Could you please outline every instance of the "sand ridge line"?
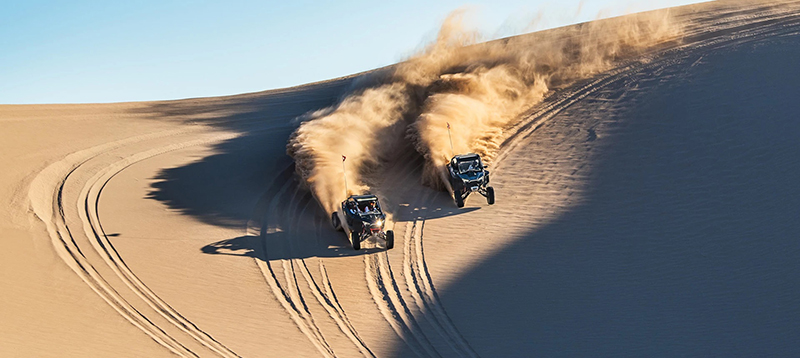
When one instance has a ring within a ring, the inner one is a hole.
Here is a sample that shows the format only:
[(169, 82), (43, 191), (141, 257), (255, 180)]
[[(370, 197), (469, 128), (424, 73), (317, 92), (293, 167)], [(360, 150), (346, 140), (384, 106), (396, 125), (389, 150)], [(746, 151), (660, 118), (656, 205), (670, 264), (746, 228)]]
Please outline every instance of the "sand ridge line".
[[(600, 89), (624, 78), (637, 71), (649, 68), (655, 68), (682, 57), (690, 50), (729, 46), (735, 43), (743, 43), (756, 40), (757, 36), (768, 32), (772, 33), (775, 27), (782, 27), (786, 24), (798, 25), (796, 20), (800, 20), (800, 14), (788, 12), (783, 8), (772, 5), (736, 11), (752, 15), (750, 16), (741, 16), (718, 25), (711, 32), (717, 32), (719, 36), (709, 37), (699, 36), (710, 31), (706, 26), (700, 26), (692, 33), (686, 34), (685, 38), (699, 37), (693, 41), (669, 47), (622, 64), (602, 74), (579, 87), (553, 93), (550, 98), (519, 117), (523, 118), (505, 130), (506, 134), (495, 160), (495, 169), (500, 168), (505, 158), (539, 127), (565, 109)], [(765, 11), (765, 9), (776, 10), (767, 14), (753, 15), (759, 11)]]
[[(588, 84), (566, 93), (556, 93), (556, 100), (543, 103), (544, 108), (535, 108), (535, 112), (524, 116), (522, 121), (516, 123), (513, 130), (503, 144), (496, 163), (496, 168), (502, 167), (503, 159), (519, 145), (538, 128), (563, 110), (598, 90), (609, 85), (626, 78), (630, 73), (646, 68), (656, 68), (660, 66), (669, 65), (669, 61), (674, 59), (669, 56), (652, 54), (647, 56), (648, 61), (641, 63), (639, 58), (634, 62), (604, 73), (602, 77), (594, 79)], [(431, 283), (424, 261), (424, 259), (414, 261), (419, 265), (416, 270), (410, 270), (406, 275), (406, 282), (416, 284), (421, 283)], [(415, 221), (410, 231), (407, 227), (404, 237), (407, 246), (412, 241), (419, 244), (414, 251), (418, 255), (422, 256), (421, 235), (421, 228), (424, 222), (420, 223)], [(781, 25), (773, 22), (769, 22), (756, 28), (752, 32), (759, 33), (768, 31), (773, 27)], [(679, 50), (672, 49), (662, 50), (667, 54), (676, 54), (681, 55), (685, 46), (697, 46), (702, 44), (697, 43), (679, 47)], [(417, 289), (426, 293), (426, 297), (435, 297), (435, 290), (429, 291), (418, 286)], [(419, 280), (415, 279), (413, 272), (426, 272)], [(446, 313), (439, 312), (442, 318), (440, 322), (448, 322)], [(727, 41), (744, 41), (743, 36), (737, 36)], [(795, 16), (789, 15), (787, 21), (792, 21)], [(441, 308), (439, 304), (431, 304), (432, 307)], [(417, 225), (420, 225), (420, 234), (417, 233)], [(418, 295), (412, 294), (413, 298), (417, 299)], [(655, 57), (659, 61), (651, 61)], [(426, 275), (429, 280), (424, 280)], [(721, 44), (722, 41), (714, 41)], [(457, 332), (453, 326), (453, 332)], [(465, 341), (465, 347), (469, 347)], [(428, 302), (423, 301), (423, 305)], [(434, 317), (438, 313), (434, 312)]]
[[(611, 70), (611, 75), (607, 77), (603, 77), (596, 79), (594, 83), (584, 87), (579, 93), (568, 93), (568, 95), (564, 97), (560, 97), (563, 101), (558, 103), (548, 102), (551, 107), (537, 114), (532, 115), (529, 119), (536, 120), (546, 120), (552, 116), (547, 116), (547, 118), (542, 118), (542, 116), (549, 114), (553, 115), (568, 107), (572, 104), (599, 89), (619, 79), (623, 78), (632, 69), (629, 68), (616, 69), (617, 73)], [(514, 132), (515, 135), (510, 142), (503, 146), (505, 151), (512, 151), (514, 148), (514, 138), (518, 138), (520, 140), (535, 129), (544, 122), (535, 123), (525, 128), (529, 129), (527, 133), (522, 134)], [(401, 317), (401, 315), (394, 316), (393, 314), (384, 314), (384, 316), (396, 332), (400, 336), (405, 338), (397, 328), (399, 327), (394, 321), (397, 317)], [(387, 283), (390, 284), (382, 286), (385, 288), (391, 286), (391, 282), (398, 282), (399, 277), (380, 275), (379, 277)], [(383, 295), (375, 294), (375, 289), (370, 285), (370, 289), (373, 294), (373, 298), (380, 297)], [(430, 291), (426, 291), (426, 296), (419, 295), (415, 297), (432, 297)], [(379, 309), (383, 309), (391, 306), (378, 303)], [(367, 277), (368, 282), (374, 276), (370, 274), (368, 268)], [(639, 69), (639, 66), (645, 66), (645, 64), (636, 64), (632, 67)], [(417, 267), (414, 272), (424, 272), (422, 268)], [(664, 59), (660, 62), (654, 66), (660, 66), (664, 64)], [(406, 300), (405, 304), (411, 304), (415, 300)], [(424, 289), (425, 285), (424, 283), (419, 286), (421, 291)], [(500, 159), (497, 164), (499, 169), (502, 167)], [(385, 298), (378, 298), (375, 302), (383, 301)], [(656, 56), (650, 55), (646, 58), (649, 60)], [(393, 308), (386, 312), (395, 312), (397, 311)], [(374, 262), (369, 261), (364, 262), (369, 265)], [(414, 287), (410, 284), (415, 281), (413, 281), (409, 282), (409, 287)], [(389, 271), (384, 272), (391, 272), (391, 268), (389, 265)], [(680, 52), (680, 49), (674, 52)], [(390, 262), (387, 259), (386, 263)], [(531, 124), (529, 122), (524, 124)]]
[[(122, 263), (122, 268), (109, 265), (109, 269), (121, 272), (121, 277), (127, 288), (143, 299), (149, 297), (146, 285), (143, 289), (130, 280), (138, 280), (133, 273), (127, 274), (121, 257), (111, 260), (108, 256), (119, 256), (103, 233), (101, 221), (97, 214), (97, 198), (92, 199), (91, 195), (102, 190), (104, 186), (91, 186), (86, 194), (79, 185), (81, 178), (91, 175), (90, 168), (94, 157), (90, 157), (81, 163), (76, 156), (47, 172), (47, 168), (38, 174), (32, 183), (29, 193), (35, 212), (47, 225), (53, 247), (64, 262), (104, 300), (134, 325), (143, 331), (154, 340), (176, 354), (183, 355), (197, 355), (198, 351), (185, 345), (188, 341), (183, 341), (180, 336), (170, 332), (170, 326), (159, 323), (160, 318), (146, 311), (138, 312), (136, 304), (120, 292), (113, 292), (116, 286), (111, 282), (115, 277), (105, 276), (102, 268), (91, 258), (94, 252), (101, 256), (106, 266), (110, 260), (115, 265)], [(385, 279), (384, 288), (397, 284), (401, 297), (406, 294), (405, 303), (411, 308), (412, 316), (416, 313), (413, 308), (415, 303), (421, 309), (431, 304), (436, 308), (438, 299), (435, 291), (426, 290), (426, 279), (432, 283), (422, 251), (422, 240), (425, 221), (418, 225), (419, 234), (411, 223), (406, 223), (404, 244), (411, 245), (408, 250), (419, 258), (414, 261), (409, 257), (408, 272), (401, 276), (398, 271), (394, 273), (389, 263), (398, 256), (396, 250), (385, 254), (386, 266), (390, 274), (388, 277), (380, 276)], [(797, 14), (776, 11), (769, 19), (755, 22), (753, 16), (743, 16), (741, 22), (726, 21), (721, 33), (709, 38), (698, 39), (697, 42), (685, 44), (671, 52), (668, 50), (664, 56), (675, 58), (685, 52), (697, 49), (728, 46), (756, 40), (768, 33), (796, 31)], [(341, 312), (340, 318), (346, 318), (344, 311), (335, 299), (331, 283), (325, 274), (325, 280), (313, 282), (318, 290), (325, 289), (325, 294), (316, 297), (334, 297), (333, 301), (327, 300), (333, 307), (322, 306), (327, 310), (331, 308), (336, 312)], [(298, 287), (305, 285), (296, 281), (297, 276), (314, 279), (317, 274), (308, 268), (306, 261), (301, 260), (302, 266), (292, 265), (288, 268), (294, 272), (299, 267), (302, 275), (293, 275)], [(435, 309), (425, 308), (425, 312), (432, 312), (432, 317), (426, 317), (425, 322), (440, 325), (432, 327), (445, 328), (447, 316), (437, 317)], [(170, 323), (190, 335), (197, 334), (191, 327), (191, 323), (182, 322), (181, 317), (172, 317)], [(529, 133), (513, 137), (504, 153), (509, 153), (517, 150)], [(81, 189), (79, 197), (86, 196), (84, 201), (73, 202), (70, 190), (74, 186)], [(545, 111), (538, 115), (533, 115), (533, 124), (526, 128), (533, 132), (540, 126), (534, 121), (550, 112)], [(556, 113), (570, 106), (568, 100), (560, 104), (554, 104), (551, 109)], [(589, 87), (586, 91), (595, 91), (616, 80), (609, 78), (609, 83), (599, 83)], [(668, 64), (669, 59), (662, 58), (653, 62), (654, 69)], [(83, 235), (87, 238), (96, 237), (96, 240), (89, 240), (90, 246), (83, 245)], [(112, 149), (122, 147), (118, 142), (106, 144)], [(503, 170), (504, 160), (497, 160), (497, 169)], [(319, 259), (320, 272), (324, 272), (323, 260)], [(409, 287), (408, 293), (402, 289), (403, 281)], [(58, 188), (56, 193), (46, 193), (53, 188)], [(82, 230), (76, 227), (74, 223), (82, 223)], [(318, 233), (322, 225), (317, 217)], [(344, 327), (350, 326), (349, 321), (343, 320)], [(445, 331), (445, 336), (454, 337), (452, 333)], [(201, 334), (191, 340), (203, 339)], [(732, 33), (723, 31), (732, 29), (738, 32)], [(312, 282), (306, 281), (313, 291)], [(157, 302), (144, 300), (150, 305)], [(295, 211), (303, 212), (307, 206)], [(576, 102), (582, 98), (572, 97)], [(423, 319), (413, 316), (421, 323)], [(426, 334), (426, 330), (422, 329), (420, 334)], [(406, 269), (406, 259), (402, 265)], [(432, 240), (425, 243), (436, 243)], [(312, 299), (305, 303), (313, 303)], [(411, 280), (407, 279), (410, 272)], [(209, 340), (208, 344), (215, 345)], [(408, 298), (409, 291), (412, 297)]]

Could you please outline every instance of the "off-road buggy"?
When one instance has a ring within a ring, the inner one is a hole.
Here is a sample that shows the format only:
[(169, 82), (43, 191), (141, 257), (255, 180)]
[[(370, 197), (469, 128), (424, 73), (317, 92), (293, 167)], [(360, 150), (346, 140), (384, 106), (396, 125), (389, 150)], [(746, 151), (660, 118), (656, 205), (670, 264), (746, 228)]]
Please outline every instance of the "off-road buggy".
[(495, 195), (493, 187), (489, 186), (489, 173), (478, 154), (471, 153), (467, 154), (454, 156), (447, 165), (447, 169), (456, 205), (460, 208), (464, 206), (466, 198), (473, 192), (477, 192), (486, 198), (489, 205), (495, 204)]
[(362, 241), (371, 237), (376, 237), (385, 240), (385, 245), (387, 250), (393, 248), (394, 244), (394, 234), (392, 230), (384, 231), (386, 216), (382, 211), (377, 197), (373, 195), (353, 195), (341, 203), (341, 208), (331, 215), (331, 221), (335, 229), (343, 231), (347, 234), (355, 250), (360, 250)]

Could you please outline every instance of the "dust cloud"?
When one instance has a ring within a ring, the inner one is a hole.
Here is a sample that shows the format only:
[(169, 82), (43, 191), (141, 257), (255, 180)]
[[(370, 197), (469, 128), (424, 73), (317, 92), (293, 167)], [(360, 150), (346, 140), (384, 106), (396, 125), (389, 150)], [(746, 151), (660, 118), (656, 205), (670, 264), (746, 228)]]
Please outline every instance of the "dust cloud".
[[(506, 128), (525, 111), (540, 102), (550, 90), (571, 84), (611, 68), (620, 61), (638, 55), (660, 44), (678, 40), (682, 32), (667, 9), (580, 24), (526, 35), (482, 43), (480, 34), (463, 28), (464, 11), (456, 11), (443, 23), (436, 40), (410, 59), (395, 66), (372, 86), (353, 91), (333, 107), (310, 114), (291, 137), (286, 152), (295, 159), (297, 169), (321, 204), (331, 213), (347, 195), (370, 190), (364, 180), (389, 154), (412, 147), (425, 158), (422, 183), (441, 190), (448, 189), (444, 167), (454, 154), (479, 153), (490, 164), (497, 151)], [(343, 170), (347, 173), (349, 192), (345, 192)], [(452, 149), (448, 135), (448, 123), (451, 129)], [(348, 158), (343, 169), (342, 154)]]

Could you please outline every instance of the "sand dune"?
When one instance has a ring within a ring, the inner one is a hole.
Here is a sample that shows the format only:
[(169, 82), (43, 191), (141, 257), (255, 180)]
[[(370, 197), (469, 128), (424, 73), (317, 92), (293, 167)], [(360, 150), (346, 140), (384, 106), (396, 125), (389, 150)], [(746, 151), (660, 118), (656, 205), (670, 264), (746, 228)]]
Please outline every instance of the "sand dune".
[[(492, 127), (492, 180), (499, 198), (493, 207), (474, 196), (459, 210), (446, 193), (423, 185), (434, 148), (413, 129), (435, 114), (436, 88), (409, 100), (383, 102), (407, 95), (409, 79), (384, 81), (394, 69), (287, 89), (225, 97), (142, 103), (0, 106), (2, 233), (0, 284), (0, 355), (8, 356), (638, 356), (796, 356), (800, 317), (797, 276), (800, 194), (795, 183), (800, 166), (797, 158), (800, 9), (800, 2), (717, 2), (670, 10), (668, 36), (621, 55), (604, 58), (600, 67), (538, 87), (536, 79), (522, 87), (541, 92), (504, 108), (507, 118)], [(329, 204), (297, 174), (316, 168), (286, 155), (308, 147), (291, 147), (316, 122), (342, 138), (375, 130), (393, 139), (388, 147), (356, 147), (364, 167), (352, 169), (362, 178), (360, 185), (380, 195), (392, 217), (398, 243), (390, 252), (374, 241), (358, 252), (328, 223)], [(458, 72), (437, 70), (424, 81), (458, 81)], [(516, 38), (520, 45), (553, 38), (553, 31)], [(482, 145), (472, 137), (463, 140), (464, 149), (480, 150)], [(482, 50), (475, 50), (476, 62), (493, 62)], [(394, 115), (365, 118), (367, 114), (389, 109)], [(442, 83), (445, 95), (463, 93)], [(469, 103), (487, 100), (468, 91)], [(576, 27), (560, 31), (587, 37)]]

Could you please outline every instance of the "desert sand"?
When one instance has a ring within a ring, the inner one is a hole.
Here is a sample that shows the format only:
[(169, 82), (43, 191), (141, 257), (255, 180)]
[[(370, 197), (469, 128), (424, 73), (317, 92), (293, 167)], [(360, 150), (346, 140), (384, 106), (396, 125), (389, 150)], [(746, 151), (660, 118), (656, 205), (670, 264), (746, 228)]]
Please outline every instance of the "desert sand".
[[(716, 2), (671, 9), (669, 15), (680, 31), (579, 76), (567, 77), (530, 97), (503, 102), (508, 118), (492, 124), (493, 134), (481, 147), (491, 158), (491, 178), (499, 199), (491, 206), (474, 194), (460, 210), (446, 191), (431, 189), (430, 170), (437, 162), (424, 154), (442, 151), (421, 134), (419, 142), (395, 143), (377, 159), (357, 155), (371, 170), (354, 172), (359, 184), (380, 196), (396, 234), (395, 248), (386, 252), (380, 241), (370, 241), (358, 252), (329, 223), (329, 199), (303, 169), (326, 168), (311, 155), (296, 163), (299, 128), (334, 120), (347, 99), (375, 88), (392, 68), (297, 87), (234, 96), (150, 102), (59, 105), (0, 105), (0, 239), (0, 356), (75, 357), (241, 356), (245, 357), (528, 356), (800, 356), (800, 185), (800, 121), (800, 2), (786, 2)], [(444, 112), (433, 103), (410, 101), (429, 124)], [(553, 37), (548, 31), (526, 35), (520, 45)], [(352, 140), (344, 126), (340, 141)]]

